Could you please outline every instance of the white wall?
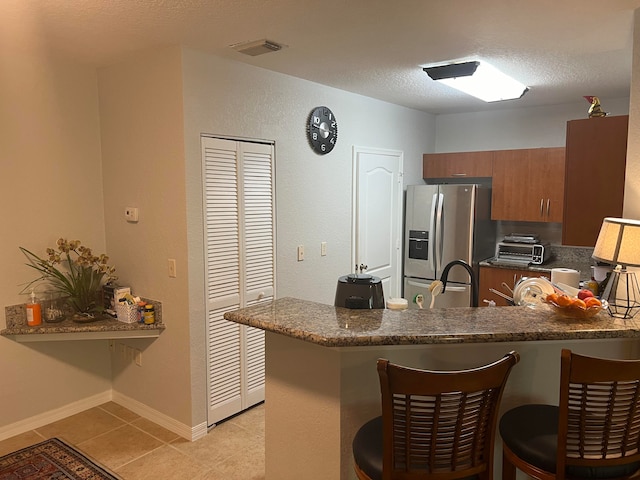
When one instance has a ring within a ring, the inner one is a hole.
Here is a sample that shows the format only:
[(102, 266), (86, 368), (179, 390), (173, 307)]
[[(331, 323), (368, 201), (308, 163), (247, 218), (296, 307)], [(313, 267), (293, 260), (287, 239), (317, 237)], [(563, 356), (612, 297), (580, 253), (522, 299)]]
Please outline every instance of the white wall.
[[(217, 58), (198, 52), (186, 50), (184, 55), (186, 140), (189, 189), (189, 219), (195, 224), (201, 223), (200, 172), (200, 147), (199, 134), (203, 133), (274, 140), (276, 147), (277, 258), (277, 296), (292, 296), (333, 304), (337, 277), (353, 271), (350, 262), (352, 174), (352, 149), (354, 145), (404, 151), (406, 182), (415, 183), (422, 179), (421, 159), (424, 150), (432, 148), (434, 116), (269, 71)], [(309, 113), (316, 105), (325, 105), (332, 109), (338, 121), (338, 144), (329, 155), (316, 155), (307, 145), (305, 125)], [(202, 251), (200, 230), (194, 230), (189, 246), (191, 255)], [(297, 262), (296, 248), (304, 244), (306, 251), (304, 262)], [(328, 242), (328, 256), (320, 257), (320, 244), (323, 240)]]
[[(24, 50), (20, 39), (0, 36), (0, 178), (0, 215), (3, 225), (0, 240), (0, 308), (24, 302), (27, 297), (19, 295), (22, 285), (36, 278), (36, 272), (25, 265), (25, 258), (17, 247), (22, 246), (44, 257), (47, 246), (53, 248), (58, 237), (78, 239), (97, 253), (106, 252), (104, 222), (97, 87), (95, 69), (54, 58), (39, 50)], [(0, 438), (42, 412), (63, 409), (69, 404), (110, 392), (111, 372), (106, 341), (55, 342), (22, 344), (0, 336), (0, 365), (2, 369), (2, 386), (0, 393)], [(0, 315), (0, 330), (6, 326), (4, 315)], [(5, 30), (0, 18), (0, 32)]]
[[(126, 340), (122, 343), (142, 350), (142, 367), (113, 355), (113, 391), (191, 427), (191, 398), (189, 352), (191, 335), (188, 319), (188, 304), (185, 188), (181, 59), (180, 49), (175, 47), (153, 52), (144, 52), (127, 62), (99, 70), (99, 89), (103, 164), (105, 187), (105, 222), (110, 255), (121, 273), (121, 284), (131, 287), (136, 295), (161, 301), (163, 318), (167, 328), (156, 340)], [(125, 206), (139, 207), (139, 223), (128, 223), (124, 217)], [(178, 278), (168, 278), (168, 258), (176, 259)]]
[[(487, 112), (438, 115), (436, 121), (436, 135), (435, 152), (443, 152), (510, 149), (566, 146), (566, 121), (587, 118), (589, 103), (576, 94), (577, 99), (576, 103), (521, 109), (509, 109)], [(612, 116), (629, 114), (629, 98), (600, 98), (603, 109)], [(526, 95), (536, 95), (533, 90)]]
[(634, 13), (634, 39), (633, 68), (631, 87), (631, 93), (629, 127), (629, 135), (627, 153), (627, 163), (625, 181), (625, 191), (623, 217), (640, 220), (640, 136), (636, 135), (640, 128), (640, 9), (636, 9)]

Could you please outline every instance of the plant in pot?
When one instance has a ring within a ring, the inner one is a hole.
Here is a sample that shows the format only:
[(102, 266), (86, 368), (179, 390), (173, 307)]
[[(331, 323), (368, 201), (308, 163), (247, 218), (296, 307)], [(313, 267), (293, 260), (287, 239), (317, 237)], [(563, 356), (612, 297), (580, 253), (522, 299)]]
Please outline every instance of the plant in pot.
[(102, 254), (95, 256), (90, 248), (83, 246), (79, 240), (68, 240), (60, 237), (56, 244), (56, 249), (50, 248), (46, 249), (47, 258), (42, 258), (23, 247), (19, 247), (28, 260), (27, 266), (34, 269), (39, 273), (39, 277), (27, 284), (21, 293), (30, 292), (36, 283), (43, 282), (48, 283), (48, 291), (57, 292), (64, 300), (66, 305), (73, 313), (92, 318), (103, 310), (100, 298), (103, 285), (116, 279), (114, 267), (108, 265), (109, 256)]

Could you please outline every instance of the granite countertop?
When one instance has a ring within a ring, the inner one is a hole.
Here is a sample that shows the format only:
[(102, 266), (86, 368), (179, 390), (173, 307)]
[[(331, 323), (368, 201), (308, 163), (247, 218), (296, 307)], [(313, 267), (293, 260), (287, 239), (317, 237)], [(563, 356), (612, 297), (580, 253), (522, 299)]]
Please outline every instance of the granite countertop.
[(328, 347), (341, 347), (455, 343), (472, 343), (611, 338), (640, 338), (640, 322), (636, 320), (623, 320), (610, 317), (604, 310), (591, 318), (582, 320), (568, 319), (556, 313), (548, 305), (541, 305), (534, 309), (522, 306), (512, 307), (448, 308), (428, 310), (354, 310), (291, 298), (284, 298), (226, 313), (224, 319)]
[(6, 328), (0, 331), (0, 335), (20, 340), (28, 339), (40, 341), (53, 340), (55, 336), (63, 339), (84, 338), (88, 339), (95, 338), (108, 338), (110, 333), (114, 336), (134, 338), (139, 337), (156, 336), (166, 328), (162, 320), (162, 308), (160, 302), (150, 301), (155, 308), (156, 323), (152, 324), (121, 322), (106, 315), (101, 319), (88, 322), (79, 322), (71, 318), (66, 318), (61, 321), (50, 323), (43, 320), (40, 326), (28, 326), (26, 322), (26, 308), (24, 303), (5, 307)]

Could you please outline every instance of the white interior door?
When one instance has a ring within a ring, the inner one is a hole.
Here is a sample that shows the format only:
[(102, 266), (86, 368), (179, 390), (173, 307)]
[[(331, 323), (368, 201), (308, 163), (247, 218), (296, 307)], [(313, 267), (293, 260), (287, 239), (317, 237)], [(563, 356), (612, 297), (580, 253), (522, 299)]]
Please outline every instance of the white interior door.
[(353, 151), (354, 179), (353, 246), (352, 265), (367, 265), (367, 273), (378, 277), (382, 280), (385, 299), (401, 296), (401, 256), (402, 220), (402, 172), (403, 152), (355, 147)]

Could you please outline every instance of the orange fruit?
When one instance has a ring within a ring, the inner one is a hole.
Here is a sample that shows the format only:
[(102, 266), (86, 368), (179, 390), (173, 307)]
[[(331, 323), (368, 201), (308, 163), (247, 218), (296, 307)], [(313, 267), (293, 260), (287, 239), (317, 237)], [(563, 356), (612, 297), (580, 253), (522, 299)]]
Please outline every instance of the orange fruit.
[(545, 300), (549, 303), (557, 303), (558, 294), (556, 293), (551, 293), (547, 295)]
[(586, 306), (585, 301), (582, 300), (578, 298), (573, 298), (572, 301), (571, 307), (583, 310), (586, 310)]
[(585, 303), (587, 308), (596, 307), (601, 307), (602, 305), (601, 301), (598, 299), (594, 297), (590, 297), (585, 300)]
[(566, 295), (558, 295), (555, 303), (559, 306), (562, 307), (566, 307), (571, 306), (572, 302), (571, 298)]

